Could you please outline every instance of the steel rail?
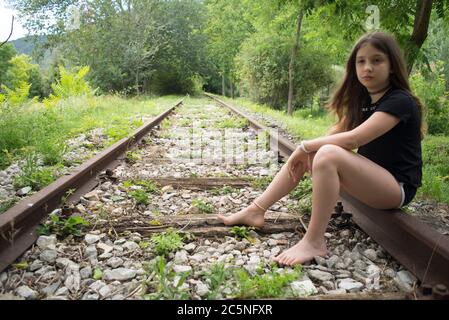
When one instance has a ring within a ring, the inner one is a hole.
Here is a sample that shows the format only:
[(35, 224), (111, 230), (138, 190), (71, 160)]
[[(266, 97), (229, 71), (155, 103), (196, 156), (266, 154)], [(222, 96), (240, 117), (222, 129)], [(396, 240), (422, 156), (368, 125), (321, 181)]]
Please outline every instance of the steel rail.
[(80, 197), (94, 188), (99, 183), (96, 179), (97, 174), (107, 169), (113, 169), (119, 164), (120, 158), (128, 149), (140, 141), (150, 130), (156, 126), (163, 120), (177, 107), (184, 103), (182, 99), (165, 111), (139, 128), (132, 134), (128, 137), (124, 138), (74, 169), (73, 173), (67, 176), (63, 176), (33, 195), (22, 200), (4, 213), (0, 215), (0, 273), (12, 263), (36, 241), (38, 237), (36, 233), (36, 229), (43, 219), (56, 208), (61, 206), (61, 200), (69, 190), (77, 190), (67, 199), (71, 202), (75, 202), (79, 201)]
[[(385, 210), (375, 209), (364, 204), (343, 191), (341, 195), (343, 205), (352, 216), (353, 221), (393, 257), (403, 265), (420, 280), (422, 285), (436, 286), (442, 284), (449, 288), (449, 237), (439, 233), (428, 225), (414, 217), (404, 213), (401, 209)], [(239, 115), (247, 119), (252, 127), (265, 130), (272, 135), (272, 130), (259, 123), (234, 107), (211, 94), (205, 92), (205, 95)], [(287, 158), (296, 148), (295, 144), (275, 134), (270, 138), (279, 143), (279, 152)]]

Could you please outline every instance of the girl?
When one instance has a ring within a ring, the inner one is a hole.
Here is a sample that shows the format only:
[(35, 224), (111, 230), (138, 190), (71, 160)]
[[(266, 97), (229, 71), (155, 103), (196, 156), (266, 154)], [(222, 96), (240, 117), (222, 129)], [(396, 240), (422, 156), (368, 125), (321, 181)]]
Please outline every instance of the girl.
[(405, 63), (398, 44), (390, 35), (380, 32), (374, 32), (363, 36), (356, 44), (347, 62), (345, 79), (332, 98), (328, 108), (339, 116), (337, 123), (326, 136), (302, 142), (275, 177), (264, 193), (245, 209), (230, 216), (219, 215), (218, 218), (226, 225), (243, 224), (262, 228), (264, 221), (264, 214), (270, 206), (294, 189), (305, 172), (309, 171), (313, 179), (312, 210), (311, 219), (306, 234), (296, 245), (278, 255), (275, 259), (279, 264), (292, 266), (312, 260), (314, 256), (325, 256), (327, 252), (324, 234), (334, 207), (341, 191), (345, 191), (357, 199), (374, 208), (383, 209), (399, 208), (408, 204), (415, 196), (417, 189), (421, 185), (422, 167), (421, 149), (422, 131), (422, 107), (419, 99), (411, 93)]

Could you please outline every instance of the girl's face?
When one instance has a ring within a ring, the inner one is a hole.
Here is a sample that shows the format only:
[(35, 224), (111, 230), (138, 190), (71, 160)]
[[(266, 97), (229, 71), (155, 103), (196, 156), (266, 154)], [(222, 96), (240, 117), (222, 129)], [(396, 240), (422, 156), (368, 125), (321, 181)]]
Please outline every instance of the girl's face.
[(374, 92), (382, 89), (389, 85), (391, 69), (389, 58), (386, 54), (379, 50), (369, 43), (366, 43), (361, 46), (356, 55), (356, 67), (357, 77), (361, 84), (366, 87), (369, 92)]

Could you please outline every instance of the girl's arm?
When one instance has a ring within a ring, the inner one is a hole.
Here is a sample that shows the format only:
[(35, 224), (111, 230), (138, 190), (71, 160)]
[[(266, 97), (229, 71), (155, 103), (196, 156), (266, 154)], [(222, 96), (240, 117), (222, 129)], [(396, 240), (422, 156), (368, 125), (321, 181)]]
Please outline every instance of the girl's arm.
[(368, 143), (389, 131), (399, 123), (400, 119), (397, 117), (385, 112), (377, 111), (373, 115), (360, 125), (352, 130), (338, 133), (310, 140), (304, 141), (304, 146), (307, 151), (316, 152), (322, 145), (331, 144), (337, 145), (348, 150), (353, 150)]

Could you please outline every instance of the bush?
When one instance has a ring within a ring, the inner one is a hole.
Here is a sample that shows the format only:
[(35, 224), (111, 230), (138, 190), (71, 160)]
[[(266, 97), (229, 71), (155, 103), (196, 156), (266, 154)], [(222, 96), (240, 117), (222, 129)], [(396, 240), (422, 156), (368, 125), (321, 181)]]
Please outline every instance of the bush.
[[(288, 92), (288, 70), (290, 59), (292, 42), (290, 36), (283, 36), (273, 33), (259, 33), (254, 35), (250, 38), (242, 45), (242, 49), (237, 58), (236, 63), (239, 67), (239, 75), (241, 82), (242, 89), (246, 93), (255, 101), (268, 104), (276, 108), (281, 108), (287, 104)], [(295, 66), (295, 76), (294, 83), (295, 97), (294, 104), (296, 108), (310, 103), (315, 93), (319, 90), (325, 88), (333, 82), (333, 72), (328, 58), (325, 52), (305, 46), (301, 46)]]
[(67, 70), (63, 65), (59, 66), (60, 75), (60, 79), (56, 83), (52, 83), (51, 86), (53, 90), (53, 94), (50, 94), (49, 98), (44, 99), (44, 104), (48, 107), (53, 106), (61, 99), (67, 99), (71, 97), (84, 96), (93, 96), (96, 90), (92, 90), (89, 84), (85, 79), (90, 69), (88, 66), (79, 67), (72, 70)]
[(446, 90), (446, 85), (443, 72), (444, 64), (440, 61), (435, 66), (434, 72), (429, 73), (415, 72), (410, 78), (412, 88), (414, 92), (421, 100), (424, 106), (424, 116), (426, 120), (429, 134), (438, 135), (438, 134), (449, 135), (449, 128), (446, 123), (449, 123), (449, 94)]

